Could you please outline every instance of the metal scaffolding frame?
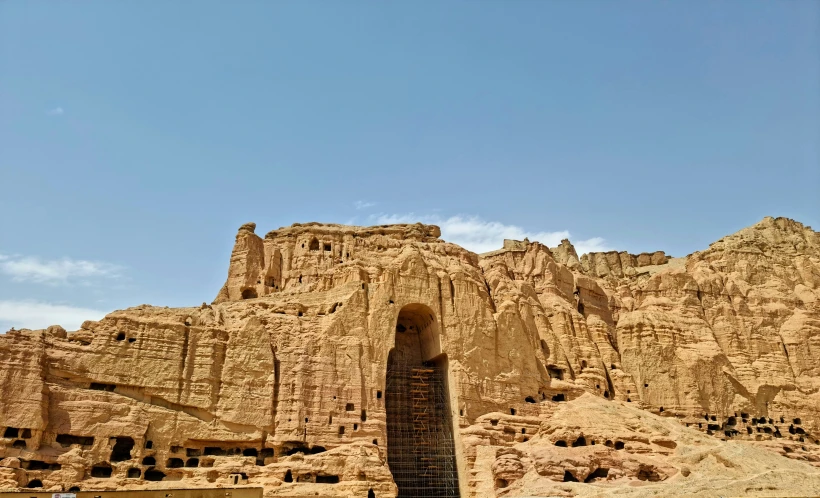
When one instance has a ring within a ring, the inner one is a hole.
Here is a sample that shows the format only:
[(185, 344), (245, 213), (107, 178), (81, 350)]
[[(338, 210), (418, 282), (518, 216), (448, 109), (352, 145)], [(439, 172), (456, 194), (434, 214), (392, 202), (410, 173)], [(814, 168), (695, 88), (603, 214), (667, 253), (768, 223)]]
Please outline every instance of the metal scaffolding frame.
[(390, 355), (387, 371), (386, 402), (388, 439), (387, 443), (388, 463), (399, 490), (398, 498), (447, 498), (459, 496), (454, 438), (446, 383), (447, 376), (446, 365), (440, 362), (416, 362), (400, 351), (395, 350)]

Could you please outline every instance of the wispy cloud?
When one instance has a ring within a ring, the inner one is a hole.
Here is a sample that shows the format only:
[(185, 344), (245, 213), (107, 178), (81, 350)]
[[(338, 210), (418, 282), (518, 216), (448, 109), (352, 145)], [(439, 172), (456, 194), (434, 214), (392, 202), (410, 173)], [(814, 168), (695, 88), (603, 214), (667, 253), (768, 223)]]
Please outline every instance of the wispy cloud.
[(606, 252), (614, 249), (606, 243), (605, 239), (598, 237), (594, 237), (592, 238), (578, 241), (573, 243), (577, 253), (579, 256), (591, 252)]
[(69, 330), (77, 330), (85, 320), (98, 320), (105, 316), (105, 311), (74, 306), (33, 301), (0, 300), (0, 333), (13, 327), (18, 329), (22, 328), (37, 329), (45, 328), (51, 325), (60, 325)]
[(4, 255), (0, 254), (0, 273), (8, 275), (15, 281), (28, 281), (37, 283), (60, 284), (75, 282), (81, 282), (96, 278), (117, 278), (121, 276), (122, 267), (108, 263), (66, 258), (55, 260), (42, 260), (36, 257), (26, 256)]
[(56, 107), (47, 111), (47, 114), (52, 116), (56, 116), (64, 114), (65, 110), (61, 107)]
[(369, 208), (374, 206), (377, 204), (374, 202), (367, 201), (361, 200), (357, 200), (354, 204), (355, 209), (360, 210)]
[[(438, 225), (441, 229), (443, 239), (459, 245), (477, 253), (487, 252), (502, 248), (504, 239), (522, 240), (527, 237), (530, 241), (538, 241), (548, 246), (553, 247), (559, 245), (562, 239), (571, 239), (571, 234), (568, 230), (556, 231), (529, 231), (519, 226), (509, 225), (494, 221), (487, 221), (479, 217), (459, 215), (445, 218), (435, 215), (419, 215), (410, 214), (383, 214), (370, 217), (378, 224), (409, 223), (419, 222)], [(604, 239), (599, 237), (578, 241), (573, 243), (579, 255), (587, 252), (604, 251), (611, 250)]]

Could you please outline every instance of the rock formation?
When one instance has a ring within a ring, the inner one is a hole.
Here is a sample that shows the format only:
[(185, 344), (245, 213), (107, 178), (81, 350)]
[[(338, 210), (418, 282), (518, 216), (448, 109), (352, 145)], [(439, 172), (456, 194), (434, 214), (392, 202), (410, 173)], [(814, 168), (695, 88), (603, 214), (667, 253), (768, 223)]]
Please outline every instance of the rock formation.
[(750, 495), (820, 494), (820, 234), (794, 220), (768, 218), (683, 259), (663, 254), (593, 253), (579, 257), (568, 240), (555, 248), (528, 241), (505, 241), (503, 248), (480, 256), (441, 239), (438, 227), (423, 224), (364, 227), (298, 223), (258, 237), (253, 222), (239, 227), (226, 282), (211, 305), (173, 309), (145, 305), (116, 312), (69, 333), (58, 326), (36, 331), (11, 331), (0, 338), (0, 489), (43, 488), (52, 491), (262, 485), (267, 496), (386, 497), (419, 495), (413, 486), (429, 488), (427, 496), (538, 496), (600, 494), (666, 495), (704, 493)]

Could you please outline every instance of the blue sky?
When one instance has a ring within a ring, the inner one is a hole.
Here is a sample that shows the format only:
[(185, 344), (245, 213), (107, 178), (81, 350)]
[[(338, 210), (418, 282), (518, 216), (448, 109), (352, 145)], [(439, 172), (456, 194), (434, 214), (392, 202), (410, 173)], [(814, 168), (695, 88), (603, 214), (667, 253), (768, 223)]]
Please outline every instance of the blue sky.
[(813, 1), (527, 1), (283, 2), (93, 1), (73, 2), (8, 0), (0, 3), (0, 185), (0, 329), (61, 323), (69, 329), (111, 310), (141, 304), (188, 306), (211, 301), (223, 283), (236, 228), (254, 220), (260, 233), (296, 222), (317, 221), (363, 224), (415, 220), (441, 223), (446, 238), (478, 251), (500, 246), (503, 237), (528, 237), (553, 245), (566, 235), (581, 249), (662, 250), (681, 257), (768, 215), (789, 217), (820, 227), (820, 3)]

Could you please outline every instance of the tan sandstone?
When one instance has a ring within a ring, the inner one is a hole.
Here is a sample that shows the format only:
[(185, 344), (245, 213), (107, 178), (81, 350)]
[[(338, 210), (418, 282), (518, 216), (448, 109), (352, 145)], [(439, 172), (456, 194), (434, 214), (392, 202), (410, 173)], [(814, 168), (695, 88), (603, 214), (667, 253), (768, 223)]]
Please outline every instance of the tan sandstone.
[(0, 490), (41, 486), (50, 491), (197, 487), (264, 486), (266, 496), (389, 497), (397, 496), (395, 418), (397, 357), (442, 373), (445, 396), (430, 423), (451, 442), (437, 450), (452, 455), (455, 489), (462, 497), (611, 495), (820, 496), (820, 234), (790, 219), (768, 218), (682, 259), (659, 252), (634, 255), (623, 252), (577, 254), (568, 240), (553, 248), (531, 241), (506, 241), (501, 249), (480, 256), (441, 239), (438, 227), (423, 224), (358, 227), (309, 223), (278, 229), (259, 237), (252, 222), (239, 227), (225, 284), (211, 305), (174, 309), (144, 305), (116, 312), (69, 333), (60, 327), (7, 332), (0, 341)]

